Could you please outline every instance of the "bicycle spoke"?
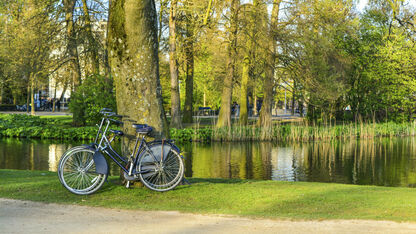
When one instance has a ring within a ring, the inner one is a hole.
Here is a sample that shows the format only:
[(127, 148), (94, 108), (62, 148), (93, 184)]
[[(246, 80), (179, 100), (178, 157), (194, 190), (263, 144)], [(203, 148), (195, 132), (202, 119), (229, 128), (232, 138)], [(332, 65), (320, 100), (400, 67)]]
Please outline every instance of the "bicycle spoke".
[(102, 175), (96, 172), (95, 163), (93, 159), (94, 151), (87, 149), (83, 148), (79, 148), (79, 150), (70, 151), (64, 155), (60, 162), (60, 164), (58, 168), (61, 181), (67, 189), (74, 193), (79, 194), (89, 194), (94, 192), (101, 187), (105, 180)]

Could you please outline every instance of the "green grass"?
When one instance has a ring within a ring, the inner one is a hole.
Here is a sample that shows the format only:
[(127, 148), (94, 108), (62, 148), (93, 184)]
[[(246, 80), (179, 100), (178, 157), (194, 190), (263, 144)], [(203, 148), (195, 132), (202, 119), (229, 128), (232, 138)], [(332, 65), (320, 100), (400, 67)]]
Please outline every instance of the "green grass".
[(179, 186), (175, 190), (163, 193), (155, 192), (143, 187), (136, 187), (132, 189), (127, 189), (117, 184), (118, 178), (113, 176), (96, 194), (88, 196), (78, 196), (70, 193), (60, 184), (56, 174), (52, 172), (30, 171), (0, 170), (0, 197), (43, 202), (126, 209), (151, 210), (175, 210), (184, 212), (208, 214), (226, 214), (252, 217), (271, 218), (306, 219), (365, 219), (403, 221), (416, 221), (416, 189), (410, 188), (363, 186), (323, 183), (260, 181), (213, 179), (190, 179), (192, 185)]

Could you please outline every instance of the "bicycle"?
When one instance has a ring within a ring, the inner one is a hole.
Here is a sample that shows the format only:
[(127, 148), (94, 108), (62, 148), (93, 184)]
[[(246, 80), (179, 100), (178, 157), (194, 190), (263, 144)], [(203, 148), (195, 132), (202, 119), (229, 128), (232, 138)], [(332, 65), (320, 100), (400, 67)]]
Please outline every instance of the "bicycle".
[[(80, 195), (88, 195), (97, 191), (107, 179), (109, 170), (107, 161), (103, 154), (105, 154), (113, 160), (122, 170), (124, 177), (127, 181), (127, 189), (132, 181), (140, 181), (148, 188), (152, 190), (161, 192), (170, 190), (174, 188), (183, 180), (184, 168), (183, 160), (178, 147), (170, 140), (160, 140), (148, 142), (144, 138), (151, 133), (153, 128), (145, 124), (132, 124), (132, 127), (136, 129), (136, 140), (133, 150), (127, 159), (119, 155), (113, 148), (111, 144), (116, 137), (120, 137), (124, 135), (123, 131), (117, 130), (109, 129), (111, 122), (121, 126), (124, 123), (113, 118), (122, 118), (110, 109), (105, 108), (100, 111), (103, 116), (93, 143), (74, 147), (66, 151), (61, 158), (58, 165), (58, 176), (62, 185), (72, 193)], [(113, 133), (111, 140), (106, 136), (107, 132)]]

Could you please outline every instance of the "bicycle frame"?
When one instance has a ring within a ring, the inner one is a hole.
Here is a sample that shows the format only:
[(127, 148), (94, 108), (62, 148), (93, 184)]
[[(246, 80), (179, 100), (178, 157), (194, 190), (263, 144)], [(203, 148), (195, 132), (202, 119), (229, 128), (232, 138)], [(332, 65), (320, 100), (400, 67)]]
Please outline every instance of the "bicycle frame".
[[(107, 137), (106, 134), (108, 130), (109, 126), (111, 122), (108, 118), (104, 117), (103, 118), (100, 125), (99, 124), (99, 129), (95, 139), (94, 143), (97, 147), (97, 150), (103, 152), (107, 155), (125, 172), (129, 175), (129, 176), (133, 174), (145, 173), (149, 171), (142, 171), (136, 172), (135, 168), (132, 168), (132, 166), (137, 164), (139, 157), (139, 153), (144, 149), (148, 149), (147, 143), (145, 140), (145, 136), (142, 136), (139, 147), (137, 147), (140, 138), (139, 135), (136, 139), (135, 145), (129, 160), (127, 160), (116, 152), (111, 145), (111, 142), (115, 139), (115, 135), (110, 141)], [(119, 161), (121, 161), (125, 164), (129, 163), (130, 160), (133, 160), (133, 164), (130, 165), (130, 169), (126, 169)], [(101, 131), (104, 125), (106, 121), (105, 131)], [(147, 151), (153, 156), (155, 158), (151, 151)], [(101, 141), (97, 144), (98, 139)]]

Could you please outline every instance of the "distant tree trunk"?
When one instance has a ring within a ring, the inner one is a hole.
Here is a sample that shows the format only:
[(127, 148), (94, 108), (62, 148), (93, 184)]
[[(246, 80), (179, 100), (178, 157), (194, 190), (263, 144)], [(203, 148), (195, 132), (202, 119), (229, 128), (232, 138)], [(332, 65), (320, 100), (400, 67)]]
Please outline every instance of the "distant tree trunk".
[[(245, 54), (243, 61), (242, 78), (241, 82), (240, 99), (240, 115), (239, 120), (241, 125), (247, 125), (248, 121), (248, 105), (247, 101), (248, 91), (248, 84), (250, 76), (250, 52), (246, 51)], [(247, 50), (250, 49), (246, 47)], [(246, 44), (250, 44), (252, 43), (248, 43)]]
[[(81, 83), (81, 73), (80, 69), (78, 53), (77, 48), (76, 33), (74, 28), (73, 13), (76, 1), (77, 0), (63, 0), (64, 6), (66, 26), (66, 35), (68, 39), (67, 45), (67, 49), (69, 58), (69, 64), (71, 72), (73, 85), (72, 92), (76, 92), (77, 88)], [(77, 126), (86, 124), (83, 115), (83, 111), (81, 108), (77, 108), (77, 111), (73, 113), (73, 125)]]
[(31, 74), (30, 77), (30, 89), (31, 105), (31, 115), (35, 116), (35, 107), (36, 109), (35, 104), (34, 96), (35, 84), (35, 78), (33, 74)]
[(245, 53), (243, 61), (242, 79), (241, 83), (240, 100), (240, 115), (239, 119), (241, 125), (247, 125), (248, 121), (248, 84), (250, 79), (252, 79), (252, 62), (254, 51), (255, 46), (254, 41), (255, 40), (256, 28), (254, 24), (256, 23), (255, 16), (256, 18), (256, 9), (258, 5), (257, 1), (253, 0), (253, 6), (247, 21), (247, 27), (246, 44)]
[(183, 120), (184, 123), (193, 123), (193, 91), (194, 59), (194, 47), (193, 43), (194, 37), (194, 28), (192, 20), (192, 12), (187, 15), (186, 30), (185, 48), (186, 66), (186, 82), (185, 80), (186, 85), (185, 102)]
[(29, 79), (28, 78), (27, 87), (27, 91), (26, 106), (26, 111), (28, 114), (30, 110), (29, 109), (30, 105), (31, 93), (31, 84)]
[(162, 97), (159, 76), (157, 24), (156, 11), (154, 0), (112, 0), (110, 8), (109, 31), (108, 35), (109, 49), (109, 60), (113, 75), (116, 89), (117, 110), (123, 117), (124, 124), (122, 130), (128, 137), (123, 139), (122, 146), (123, 155), (129, 152), (134, 142), (135, 131), (131, 126), (132, 123), (143, 123), (151, 125), (154, 129), (154, 136), (157, 138), (162, 138), (169, 133), (164, 117), (164, 112), (162, 104)]
[(292, 91), (291, 109), (291, 115), (293, 116), (295, 113), (295, 103), (296, 87), (296, 81), (294, 81)]
[[(60, 100), (59, 101), (59, 103), (61, 103), (64, 97), (66, 91), (68, 87), (68, 82), (65, 82), (64, 85), (61, 95), (58, 97), (60, 98), (56, 99), (55, 97), (53, 104), (53, 112), (57, 111), (56, 110), (56, 104), (57, 100)], [(60, 107), (57, 108), (60, 110)], [(56, 93), (56, 90), (55, 91)]]
[(91, 19), (89, 14), (89, 10), (87, 4), (87, 0), (82, 0), (83, 6), (83, 10), (85, 19), (85, 28), (87, 36), (88, 42), (88, 50), (92, 52), (90, 52), (92, 67), (92, 73), (95, 74), (99, 74), (99, 61), (97, 44), (94, 37), (92, 30)]
[[(104, 69), (105, 75), (107, 78), (112, 80), (111, 77), (111, 69), (109, 63), (109, 51), (108, 47), (109, 43), (108, 38), (109, 26), (108, 28), (109, 23), (109, 19), (111, 15), (111, 13), (112, 12), (108, 11), (106, 33), (107, 36), (105, 40), (105, 46), (103, 62)], [(110, 0), (109, 3), (110, 7), (111, 5), (111, 1), (113, 0)]]
[(55, 82), (54, 97), (53, 96), (52, 103), (52, 112), (55, 112), (55, 108), (56, 96), (56, 80)]
[(172, 0), (171, 3), (169, 21), (169, 57), (170, 65), (171, 87), (171, 118), (170, 127), (177, 128), (182, 128), (182, 123), (180, 105), (181, 105), (180, 100), (179, 86), (178, 73), (178, 65), (176, 47), (176, 20), (177, 2), (176, 0)]
[(277, 25), (279, 13), (279, 7), (282, 0), (274, 0), (273, 3), (272, 13), (270, 21), (269, 36), (269, 40), (268, 51), (267, 55), (265, 71), (264, 90), (264, 94), (263, 103), (260, 112), (259, 124), (262, 128), (261, 138), (265, 140), (270, 139), (270, 133), (272, 122), (272, 111), (271, 113), (273, 98), (274, 79), (276, 56), (276, 35), (275, 30), (277, 29)]
[(4, 88), (3, 81), (0, 81), (0, 104), (3, 104), (3, 102)]
[(224, 79), (221, 100), (221, 107), (216, 127), (220, 128), (226, 126), (231, 127), (231, 104), (232, 96), (233, 82), (235, 75), (235, 67), (237, 51), (237, 32), (238, 28), (237, 26), (238, 16), (239, 0), (232, 0), (231, 4), (230, 30), (230, 43), (228, 48), (227, 68), (228, 72)]

